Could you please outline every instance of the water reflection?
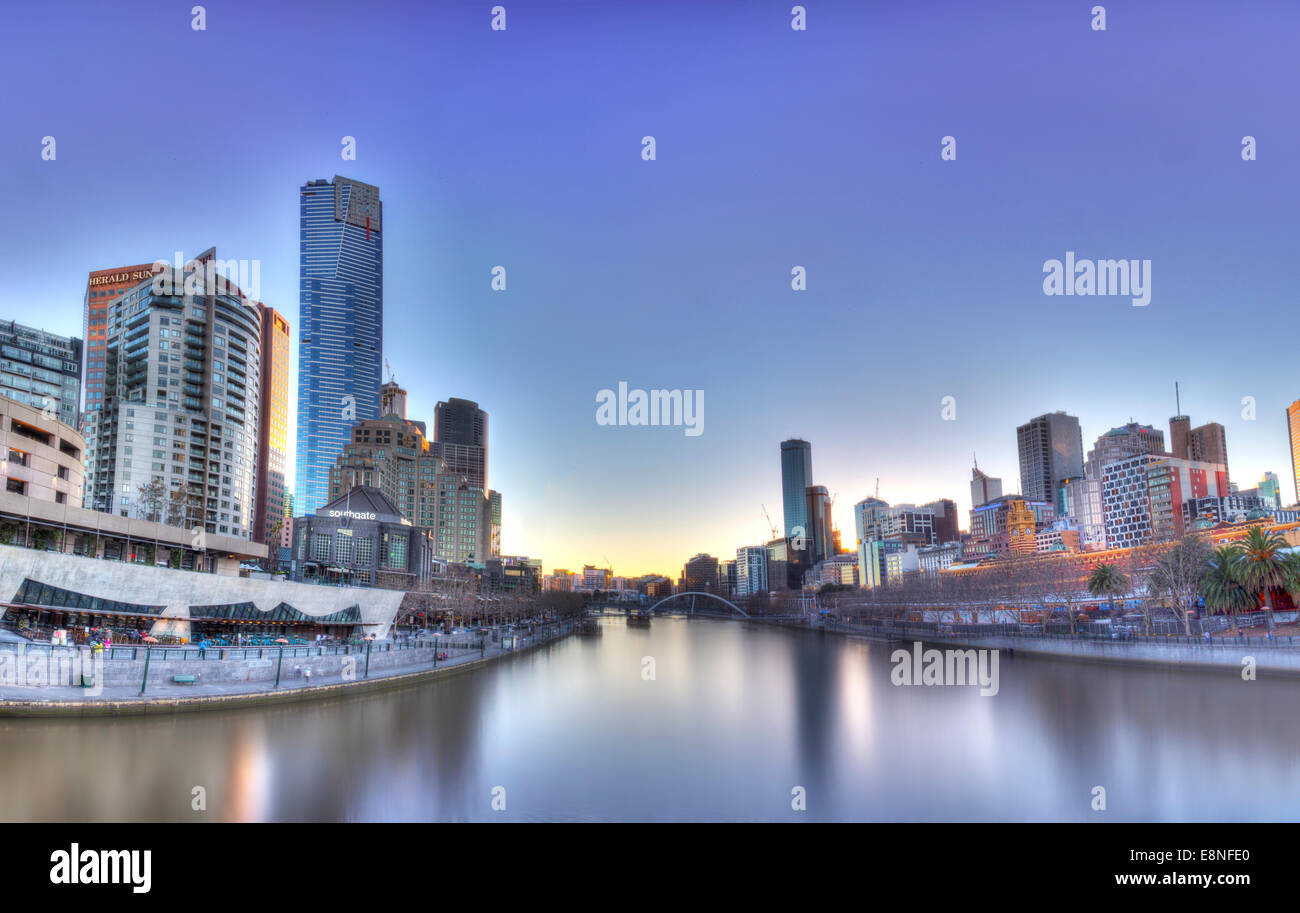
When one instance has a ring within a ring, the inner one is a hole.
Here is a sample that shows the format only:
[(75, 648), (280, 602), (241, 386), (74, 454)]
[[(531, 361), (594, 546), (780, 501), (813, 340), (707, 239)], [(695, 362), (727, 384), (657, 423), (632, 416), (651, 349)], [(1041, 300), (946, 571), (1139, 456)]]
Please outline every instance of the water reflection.
[[(981, 698), (977, 688), (893, 687), (887, 649), (863, 641), (718, 621), (657, 618), (647, 630), (607, 619), (600, 638), (576, 638), (426, 686), (280, 708), (81, 720), (0, 720), (0, 818), (7, 820), (318, 821), (533, 820), (1289, 820), (1300, 810), (1296, 725), (1290, 712), (1300, 681), (1280, 677), (1244, 683), (1235, 672), (1187, 672), (1054, 662), (1021, 656), (1002, 663), (999, 695)], [(1091, 789), (1099, 784), (1108, 790), (1104, 816), (1090, 810)], [(807, 790), (807, 812), (791, 811), (791, 789)], [(195, 786), (206, 790), (206, 812), (191, 809)], [(495, 787), (505, 788), (506, 810), (491, 809)], [(643, 677), (646, 657), (654, 659), (654, 679)]]

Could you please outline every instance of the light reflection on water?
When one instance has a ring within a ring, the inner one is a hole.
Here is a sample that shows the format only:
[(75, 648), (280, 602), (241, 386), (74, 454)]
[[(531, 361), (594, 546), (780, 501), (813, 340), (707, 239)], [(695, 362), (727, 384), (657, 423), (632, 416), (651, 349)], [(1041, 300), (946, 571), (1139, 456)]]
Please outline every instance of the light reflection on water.
[[(0, 720), (0, 820), (357, 820), (1293, 820), (1300, 809), (1295, 705), (1300, 679), (1275, 677), (1244, 683), (1235, 671), (1186, 672), (1017, 658), (1002, 661), (998, 696), (981, 698), (977, 688), (895, 687), (890, 682), (889, 649), (862, 641), (723, 621), (656, 618), (649, 628), (627, 628), (621, 620), (606, 619), (601, 637), (574, 638), (427, 686), (278, 708), (108, 719)], [(1106, 787), (1108, 811), (1092, 812), (1091, 789)], [(806, 788), (807, 812), (791, 811), (791, 789)], [(195, 786), (206, 789), (207, 812), (190, 809)], [(492, 790), (505, 787), (506, 811), (492, 811)], [(655, 680), (642, 679), (644, 656), (655, 660)]]

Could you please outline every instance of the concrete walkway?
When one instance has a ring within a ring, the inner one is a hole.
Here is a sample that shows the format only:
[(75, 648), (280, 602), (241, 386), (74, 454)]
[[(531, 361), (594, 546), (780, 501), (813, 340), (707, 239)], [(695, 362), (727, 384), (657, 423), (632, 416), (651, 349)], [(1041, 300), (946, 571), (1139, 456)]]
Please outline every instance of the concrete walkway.
[(193, 684), (150, 681), (146, 694), (140, 695), (138, 685), (91, 688), (60, 686), (34, 687), (0, 686), (0, 716), (47, 716), (151, 713), (226, 708), (331, 697), (414, 683), (479, 667), (507, 655), (521, 653), (561, 637), (506, 651), (498, 644), (486, 644), (481, 657), (478, 649), (451, 655), (445, 660), (389, 667), (382, 670), (372, 669), (369, 676), (364, 676), (364, 665), (359, 665), (350, 681), (340, 675), (303, 677), (294, 675), (292, 662), (287, 662), (278, 688), (266, 682), (208, 682)]

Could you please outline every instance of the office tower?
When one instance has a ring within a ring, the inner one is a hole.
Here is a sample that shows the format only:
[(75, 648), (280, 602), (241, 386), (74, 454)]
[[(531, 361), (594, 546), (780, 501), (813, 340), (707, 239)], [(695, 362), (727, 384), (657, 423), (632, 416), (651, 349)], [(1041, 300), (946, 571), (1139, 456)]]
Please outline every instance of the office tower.
[[(1088, 455), (1085, 474), (1088, 478), (1099, 479), (1101, 466), (1130, 457), (1146, 454), (1161, 454), (1165, 452), (1163, 432), (1151, 426), (1130, 422), (1125, 425), (1114, 428), (1099, 436), (1093, 448)], [(1171, 419), (1171, 434), (1175, 428)]]
[(683, 578), (687, 590), (719, 593), (719, 560), (707, 554), (701, 553), (688, 560), (683, 571)]
[(1188, 436), (1188, 452), (1185, 458), (1194, 462), (1209, 463), (1221, 465), (1230, 480), (1229, 468), (1226, 446), (1226, 433), (1223, 424), (1211, 422), (1191, 430)]
[(736, 581), (735, 596), (742, 597), (761, 594), (768, 592), (768, 549), (764, 546), (738, 547), (735, 562)]
[(803, 540), (812, 538), (812, 524), (808, 513), (807, 490), (812, 484), (811, 449), (809, 442), (799, 439), (791, 439), (781, 442), (781, 458), (784, 530), (786, 538)]
[(1061, 411), (1040, 416), (1017, 428), (1017, 437), (1022, 495), (1029, 500), (1038, 500), (1056, 504), (1059, 490), (1066, 480), (1080, 477), (1084, 474), (1082, 437), (1078, 419)]
[(502, 497), (500, 492), (491, 489), (487, 494), (488, 506), (487, 512), (489, 531), (488, 556), (497, 557), (501, 554)]
[(1102, 485), (1100, 477), (1068, 480), (1063, 489), (1063, 502), (1064, 516), (1070, 520), (1072, 527), (1078, 530), (1080, 547), (1084, 550), (1097, 550), (1105, 547), (1105, 524), (1102, 503)]
[(444, 402), (439, 402), (435, 409), (433, 452), (445, 459), (450, 470), (467, 476), (473, 486), (487, 491), (488, 467), (488, 414), (474, 402), (457, 398), (451, 398)]
[(351, 427), (359, 421), (379, 418), (383, 327), (383, 230), (382, 207), (378, 187), (337, 176), (331, 181), (313, 180), (300, 188), (299, 362), (295, 493), (300, 514), (311, 514), (327, 502), (329, 469), (348, 442)]
[(1002, 479), (990, 476), (978, 468), (977, 463), (973, 468), (970, 486), (972, 507), (978, 507), (1002, 496)]
[(77, 428), (80, 405), (80, 389), (83, 348), (81, 338), (61, 336), (9, 321), (0, 323), (0, 395), (32, 407), (69, 426)]
[(140, 264), (89, 272), (83, 305), (83, 324), (85, 344), (85, 412), (102, 408), (104, 397), (104, 364), (107, 335), (107, 304), (153, 274), (153, 264)]
[(288, 444), (288, 407), (290, 352), (290, 327), (285, 318), (273, 309), (259, 302), (257, 306), (260, 320), (260, 370), (261, 376), (254, 520), (254, 533), (268, 544), (268, 567), (273, 568), (278, 564), (277, 545), (284, 522)]
[(929, 511), (932, 515), (932, 534), (933, 544), (938, 545), (960, 541), (960, 530), (955, 501), (948, 499), (941, 499), (922, 506), (922, 511)]
[(97, 510), (263, 542), (254, 525), (261, 377), (261, 325), (258, 310), (239, 290), (202, 279), (216, 259), (211, 248), (180, 270), (165, 266), (157, 295), (149, 278), (107, 302), (103, 408), (86, 412), (87, 468), (87, 505)]
[(1257, 488), (1257, 492), (1262, 499), (1273, 507), (1282, 507), (1280, 481), (1275, 472), (1265, 471)]
[(824, 560), (831, 553), (832, 539), (831, 502), (828, 490), (825, 486), (817, 485), (806, 488), (806, 507), (809, 524), (807, 534), (811, 541), (811, 564)]

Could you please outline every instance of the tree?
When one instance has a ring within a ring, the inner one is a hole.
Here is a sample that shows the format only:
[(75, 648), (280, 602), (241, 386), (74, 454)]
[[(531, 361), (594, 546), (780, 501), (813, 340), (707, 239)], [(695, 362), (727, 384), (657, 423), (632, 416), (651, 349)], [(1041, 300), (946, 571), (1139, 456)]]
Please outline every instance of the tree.
[(1087, 586), (1089, 593), (1098, 598), (1107, 598), (1110, 612), (1114, 614), (1114, 597), (1128, 592), (1131, 580), (1114, 565), (1109, 563), (1100, 563), (1093, 570), (1088, 579)]
[(1190, 619), (1194, 603), (1199, 593), (1201, 581), (1205, 574), (1210, 552), (1209, 546), (1201, 536), (1191, 534), (1163, 551), (1151, 572), (1148, 585), (1151, 592), (1166, 594), (1170, 597), (1172, 608), (1177, 618), (1182, 621), (1186, 636), (1191, 636)]
[(1268, 628), (1271, 632), (1275, 627), (1272, 593), (1273, 588), (1285, 588), (1288, 584), (1288, 573), (1283, 550), (1288, 547), (1286, 540), (1278, 533), (1265, 533), (1260, 526), (1253, 526), (1240, 544), (1240, 553), (1236, 566), (1238, 579), (1251, 593), (1263, 595)]
[(164, 501), (166, 497), (166, 490), (162, 477), (155, 476), (150, 481), (139, 486), (138, 491), (140, 499), (140, 514), (143, 519), (156, 522), (162, 522)]
[(1200, 593), (1204, 600), (1207, 611), (1229, 614), (1234, 635), (1239, 633), (1237, 613), (1244, 607), (1253, 603), (1252, 593), (1237, 578), (1237, 568), (1241, 553), (1237, 546), (1225, 545), (1211, 551), (1208, 557), (1206, 571), (1201, 580)]

